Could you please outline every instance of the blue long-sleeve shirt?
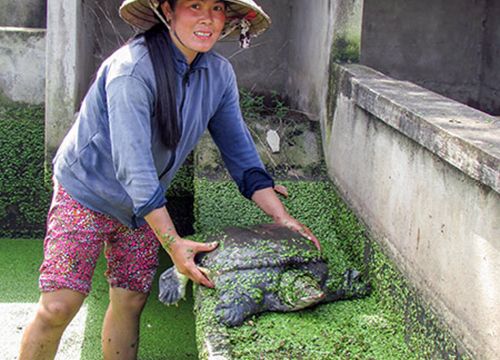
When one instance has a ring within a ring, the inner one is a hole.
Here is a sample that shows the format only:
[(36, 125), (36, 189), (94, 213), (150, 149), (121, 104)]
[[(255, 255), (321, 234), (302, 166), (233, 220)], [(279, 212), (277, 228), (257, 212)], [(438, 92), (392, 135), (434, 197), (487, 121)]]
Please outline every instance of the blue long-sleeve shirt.
[(241, 116), (236, 78), (231, 65), (226, 59), (212, 51), (202, 54), (189, 66), (181, 52), (169, 41), (173, 51), (176, 76), (176, 99), (182, 136), (174, 152), (166, 148), (153, 124), (156, 94), (155, 76), (144, 38), (138, 37), (119, 49), (102, 64), (95, 80), (83, 101), (77, 120), (63, 141), (54, 159), (54, 176), (73, 198), (93, 210), (110, 215), (124, 224), (133, 228), (143, 225), (145, 221), (143, 217), (153, 210), (166, 205), (165, 193), (175, 174), (207, 128), (218, 147), (227, 168), (243, 195), (250, 198), (255, 190), (273, 186), (273, 180), (265, 170), (248, 130)]

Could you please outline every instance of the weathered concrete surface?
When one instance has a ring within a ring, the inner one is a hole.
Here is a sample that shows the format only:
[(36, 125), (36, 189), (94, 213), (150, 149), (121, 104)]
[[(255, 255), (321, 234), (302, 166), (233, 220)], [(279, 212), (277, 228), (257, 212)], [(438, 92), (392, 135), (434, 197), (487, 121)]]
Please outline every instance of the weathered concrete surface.
[(290, 43), (288, 31), (292, 14), (292, 6), (290, 0), (259, 0), (258, 3), (272, 19), (272, 23), (271, 27), (268, 31), (252, 41), (250, 49), (240, 49), (238, 43), (234, 41), (227, 42), (223, 40), (214, 48), (224, 56), (228, 58), (233, 65), (238, 78), (238, 82), (239, 86), (261, 92), (277, 91), (279, 94), (284, 92), (285, 81), (288, 71), (288, 65), (289, 59), (288, 54)]
[(500, 3), (488, 0), (451, 0), (441, 1), (425, 0), (421, 1), (403, 0), (365, 0), (364, 7), (361, 58), (361, 63), (378, 70), (394, 78), (411, 81), (470, 106), (496, 114), (500, 109), (498, 73), (500, 69), (500, 63), (494, 60), (498, 54), (500, 36), (497, 18), (500, 13)]
[(88, 33), (86, 36), (90, 53), (92, 57), (88, 59), (88, 67), (82, 71), (89, 80), (103, 61), (130, 38), (134, 33), (133, 28), (124, 22), (118, 15), (118, 10), (123, 0), (107, 0), (109, 1), (89, 2), (82, 2), (82, 17), (83, 31)]
[(496, 359), (500, 349), (500, 307), (497, 302), (500, 297), (500, 223), (499, 167), (500, 161), (500, 124), (496, 119), (411, 84), (394, 80), (368, 68), (358, 65), (336, 66), (335, 76), (339, 90), (336, 100), (334, 117), (325, 121), (324, 147), (329, 174), (340, 190), (366, 224), (372, 236), (383, 244), (408, 277), (429, 301), (463, 344), (477, 358)]
[(500, 23), (498, 20), (500, 17), (500, 2), (489, 0), (486, 5), (486, 20), (484, 24), (485, 34), (483, 46), (482, 61), (481, 84), (480, 88), (479, 101), (483, 110), (495, 115), (500, 115), (500, 63), (498, 60), (500, 57)]
[(49, 163), (62, 140), (73, 122), (75, 114), (79, 106), (81, 99), (87, 88), (90, 79), (89, 70), (93, 53), (89, 44), (90, 33), (83, 23), (82, 12), (82, 1), (48, 0), (48, 21), (46, 62), (47, 66), (46, 75), (46, 111), (45, 142), (46, 158)]
[(3, 9), (0, 13), (0, 26), (19, 27), (42, 28), (46, 28), (46, 0), (24, 0), (20, 1), (4, 0), (0, 0), (0, 9)]
[[(277, 179), (319, 179), (326, 176), (324, 172), (319, 126), (318, 122), (308, 120), (304, 115), (292, 114), (280, 121), (272, 116), (245, 119), (261, 158), (267, 170)], [(205, 176), (211, 179), (230, 179), (217, 147), (207, 131), (196, 148), (194, 153), (195, 165), (196, 176)], [(279, 152), (274, 152), (266, 139), (268, 130), (275, 130), (280, 138), (280, 148)]]
[(411, 83), (394, 80), (363, 66), (354, 65), (346, 67), (346, 72), (339, 66), (335, 78), (343, 80), (341, 90), (345, 95), (354, 99), (359, 107), (381, 119), (386, 123), (417, 142), (447, 162), (459, 169), (467, 175), (500, 193), (500, 122), (495, 118), (420, 87)]
[(10, 27), (0, 27), (0, 69), (2, 69), (0, 76), (0, 96), (12, 101), (33, 104), (42, 104), (44, 100), (45, 88), (45, 29), (34, 29)]
[(342, 55), (336, 53), (332, 45), (336, 39), (340, 39), (359, 45), (361, 30), (361, 17), (363, 0), (341, 0), (337, 1), (319, 0), (312, 2), (300, 0), (293, 0), (292, 5), (292, 16), (288, 35), (290, 44), (288, 72), (286, 80), (286, 93), (295, 107), (306, 112), (311, 119), (318, 120), (326, 116), (327, 109), (325, 102), (328, 90), (329, 72), (329, 65), (332, 57)]

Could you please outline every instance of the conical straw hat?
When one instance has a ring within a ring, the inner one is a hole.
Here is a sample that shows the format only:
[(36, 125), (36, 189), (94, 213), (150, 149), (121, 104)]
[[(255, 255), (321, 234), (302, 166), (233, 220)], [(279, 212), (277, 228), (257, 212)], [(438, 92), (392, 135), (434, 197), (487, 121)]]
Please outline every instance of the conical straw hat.
[[(226, 23), (221, 37), (239, 37), (239, 30), (233, 26), (235, 19), (245, 19), (250, 22), (251, 26), (249, 31), (250, 35), (254, 37), (267, 30), (271, 23), (270, 17), (252, 0), (225, 0), (226, 6)], [(149, 29), (159, 22), (152, 8), (157, 8), (159, 4), (159, 0), (125, 0), (120, 7), (119, 12), (122, 19), (137, 29), (145, 31)]]

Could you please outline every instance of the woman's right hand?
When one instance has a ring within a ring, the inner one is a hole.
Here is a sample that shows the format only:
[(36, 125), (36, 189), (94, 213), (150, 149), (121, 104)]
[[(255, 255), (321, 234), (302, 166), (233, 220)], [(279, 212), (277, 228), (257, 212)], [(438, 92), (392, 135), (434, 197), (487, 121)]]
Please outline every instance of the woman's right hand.
[(214, 284), (205, 272), (196, 265), (194, 261), (195, 257), (198, 252), (209, 252), (214, 250), (218, 247), (218, 242), (206, 243), (201, 243), (185, 239), (179, 237), (175, 239), (175, 241), (171, 242), (168, 250), (167, 251), (177, 269), (177, 271), (186, 276), (196, 283), (201, 284), (209, 288), (214, 288)]
[(217, 247), (218, 243), (200, 243), (181, 238), (177, 232), (170, 216), (165, 206), (154, 210), (144, 217), (156, 235), (162, 246), (170, 256), (178, 272), (186, 276), (194, 282), (198, 283), (210, 288), (214, 287), (213, 283), (205, 272), (201, 268), (197, 267), (194, 261), (195, 257), (198, 252), (208, 252), (212, 251)]

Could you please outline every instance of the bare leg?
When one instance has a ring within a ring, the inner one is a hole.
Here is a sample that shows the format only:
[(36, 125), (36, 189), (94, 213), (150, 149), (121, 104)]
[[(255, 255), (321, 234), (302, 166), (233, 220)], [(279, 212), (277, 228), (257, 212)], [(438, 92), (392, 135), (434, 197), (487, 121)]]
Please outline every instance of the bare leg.
[(62, 334), (67, 326), (76, 314), (81, 306), (85, 298), (84, 294), (68, 289), (63, 289), (52, 292), (48, 292), (42, 293), (40, 299), (35, 317), (31, 323), (25, 329), (21, 343), (19, 360), (45, 360), (54, 359)]
[(138, 347), (140, 317), (148, 296), (149, 295), (120, 288), (110, 288), (110, 302), (105, 316), (102, 333), (102, 347), (105, 360), (119, 359), (121, 360), (136, 359)]

